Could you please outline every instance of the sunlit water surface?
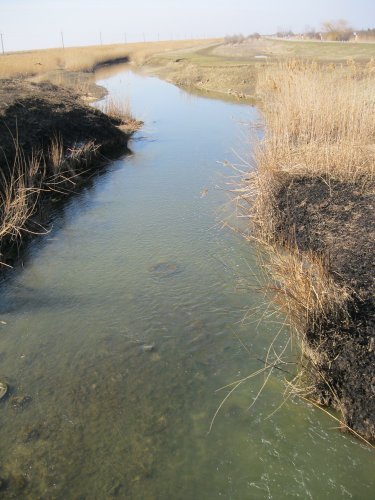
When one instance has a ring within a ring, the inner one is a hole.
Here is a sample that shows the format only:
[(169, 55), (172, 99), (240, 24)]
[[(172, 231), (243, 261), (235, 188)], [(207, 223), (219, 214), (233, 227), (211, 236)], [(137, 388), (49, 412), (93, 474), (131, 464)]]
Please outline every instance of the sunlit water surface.
[[(269, 321), (257, 323), (252, 315), (242, 321), (248, 310), (267, 311), (263, 296), (256, 291), (256, 266), (251, 247), (220, 223), (232, 214), (225, 188), (234, 172), (219, 163), (225, 160), (241, 163), (236, 155), (246, 155), (248, 129), (241, 123), (255, 121), (256, 111), (249, 106), (193, 96), (155, 78), (135, 74), (124, 68), (102, 69), (97, 78), (116, 100), (129, 100), (134, 115), (144, 120), (144, 127), (131, 142), (132, 154), (110, 164), (92, 183), (56, 211), (53, 231), (30, 244), (23, 267), (11, 273), (1, 287), (0, 312), (0, 380), (7, 380), (13, 396), (31, 396), (15, 409), (10, 397), (0, 402), (0, 493), (4, 498), (83, 499), (127, 498), (132, 499), (231, 499), (342, 498), (371, 499), (374, 492), (373, 456), (361, 443), (332, 429), (336, 424), (321, 412), (299, 401), (288, 401), (275, 414), (267, 418), (282, 402), (284, 372), (274, 370), (256, 403), (248, 410), (265, 380), (264, 374), (241, 385), (224, 403), (208, 433), (215, 412), (230, 389), (216, 390), (261, 368), (269, 346), (280, 326)], [(283, 331), (274, 344), (279, 351), (288, 339)]]

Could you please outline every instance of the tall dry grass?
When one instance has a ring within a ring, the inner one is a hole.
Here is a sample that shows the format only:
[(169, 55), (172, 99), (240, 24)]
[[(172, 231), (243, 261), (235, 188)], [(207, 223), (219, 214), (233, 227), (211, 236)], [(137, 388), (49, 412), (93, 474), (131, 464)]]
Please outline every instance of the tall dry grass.
[[(260, 263), (268, 278), (264, 288), (286, 317), (286, 321), (297, 335), (303, 356), (302, 369), (289, 385), (291, 393), (315, 401), (317, 380), (331, 392), (330, 400), (341, 413), (343, 427), (348, 428), (345, 411), (339, 396), (326, 379), (322, 367), (330, 363), (324, 350), (327, 335), (348, 327), (355, 292), (331, 275), (328, 257), (312, 251), (300, 251), (292, 227), (282, 229), (290, 231), (287, 235), (278, 233), (281, 216), (278, 197), (283, 187), (288, 189), (294, 176), (311, 178), (320, 177), (329, 187), (338, 181), (355, 185), (361, 189), (374, 180), (375, 154), (375, 65), (373, 60), (365, 66), (359, 66), (351, 61), (344, 67), (327, 66), (323, 67), (311, 62), (290, 61), (284, 64), (266, 67), (258, 76), (258, 94), (261, 98), (261, 109), (265, 135), (256, 143), (254, 156), (256, 169), (246, 175), (237, 193), (241, 214), (248, 218), (251, 229), (244, 235), (250, 240), (260, 243), (262, 259)], [(293, 186), (287, 194), (293, 198)]]
[[(347, 308), (353, 293), (335, 282), (329, 274), (329, 267), (325, 257), (299, 250), (291, 227), (288, 235), (278, 233), (280, 218), (278, 198), (281, 188), (289, 186), (293, 176), (320, 177), (329, 187), (332, 180), (359, 185), (361, 188), (374, 179), (375, 157), (375, 65), (373, 60), (366, 67), (351, 62), (345, 67), (323, 67), (311, 62), (291, 61), (282, 65), (269, 67), (259, 74), (258, 93), (262, 99), (261, 110), (265, 127), (264, 135), (255, 146), (256, 171), (246, 174), (246, 179), (238, 192), (241, 211), (249, 220), (252, 231), (245, 236), (262, 244), (266, 257), (262, 263), (271, 279), (269, 291), (287, 316), (289, 322), (302, 337), (309, 330), (319, 330), (318, 321), (324, 324), (324, 319), (330, 318), (345, 322)], [(288, 196), (294, 196), (291, 188)]]
[(4, 239), (13, 242), (20, 240), (21, 236), (24, 231), (28, 231), (27, 227), (27, 223), (34, 213), (38, 202), (40, 193), (42, 189), (42, 179), (45, 174), (45, 170), (41, 154), (34, 154), (27, 160), (21, 149), (15, 144), (16, 152), (13, 165), (7, 170), (1, 169), (0, 184), (1, 182), (0, 197), (0, 245)]
[(80, 47), (61, 49), (49, 49), (11, 53), (0, 56), (0, 77), (5, 78), (35, 75), (57, 70), (78, 71), (87, 71), (91, 70), (97, 65), (117, 58), (126, 57), (128, 52), (124, 44), (104, 46)]
[(267, 68), (258, 77), (258, 94), (262, 100), (261, 107), (265, 124), (265, 137), (257, 149), (256, 160), (260, 172), (287, 172), (291, 174), (321, 175), (343, 181), (354, 181), (363, 176), (373, 178), (375, 163), (375, 136), (374, 123), (375, 101), (375, 64), (373, 60), (365, 67), (350, 62), (346, 68), (332, 66), (328, 67), (319, 66), (315, 63), (306, 63), (295, 61)]
[[(25, 155), (16, 138), (14, 138), (14, 146), (15, 150), (14, 159), (11, 165), (6, 163), (0, 170), (0, 256), (4, 253), (9, 245), (19, 245), (26, 234), (41, 234), (46, 230), (35, 220), (31, 222), (38, 210), (42, 194), (57, 193), (63, 195), (70, 193), (75, 187), (80, 177), (84, 174), (85, 166), (89, 164), (97, 154), (99, 147), (91, 141), (77, 145), (69, 149), (65, 149), (61, 137), (52, 138), (49, 148), (45, 152), (33, 152), (30, 156)], [(0, 266), (5, 265), (0, 257)]]
[[(346, 67), (320, 66), (313, 62), (291, 61), (282, 65), (266, 67), (259, 75), (258, 93), (262, 100), (261, 109), (264, 125), (264, 135), (255, 146), (255, 156), (256, 170), (246, 174), (246, 178), (238, 192), (241, 212), (248, 218), (252, 231), (245, 236), (257, 240), (263, 246), (265, 258), (262, 264), (271, 278), (270, 291), (288, 318), (288, 322), (302, 335), (317, 328), (317, 322), (329, 318), (345, 321), (347, 306), (353, 293), (335, 282), (329, 274), (327, 262), (321, 255), (299, 251), (291, 227), (288, 236), (277, 233), (280, 216), (277, 198), (281, 188), (289, 185), (293, 176), (320, 177), (330, 186), (330, 181), (339, 181), (363, 186), (374, 178), (375, 158), (375, 64), (373, 60), (364, 67), (349, 61)], [(288, 196), (293, 196), (292, 189)]]
[(136, 119), (132, 113), (129, 99), (118, 99), (111, 97), (106, 99), (100, 107), (101, 111), (107, 115), (121, 122), (125, 123)]
[(127, 57), (138, 64), (141, 64), (150, 57), (159, 53), (193, 47), (201, 45), (203, 41), (195, 40), (185, 40), (181, 41), (170, 41), (107, 45), (78, 47), (74, 47), (62, 49), (50, 49), (20, 52), (10, 53), (4, 55), (0, 55), (0, 78), (10, 78), (20, 76), (26, 76), (37, 75), (57, 70), (74, 71), (91, 71), (98, 65), (122, 58)]

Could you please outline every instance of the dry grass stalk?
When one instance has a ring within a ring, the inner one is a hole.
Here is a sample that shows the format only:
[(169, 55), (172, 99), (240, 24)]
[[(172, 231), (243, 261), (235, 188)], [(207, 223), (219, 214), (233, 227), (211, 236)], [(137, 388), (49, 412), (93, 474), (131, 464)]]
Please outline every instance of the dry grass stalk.
[(128, 99), (117, 100), (112, 97), (107, 99), (106, 99), (101, 109), (104, 113), (113, 118), (125, 124), (131, 121), (136, 121), (131, 111), (130, 103)]
[(0, 192), (0, 242), (3, 238), (7, 238), (11, 241), (17, 241), (21, 236), (22, 232), (33, 232), (27, 229), (27, 223), (35, 211), (42, 188), (41, 183), (45, 170), (42, 155), (34, 153), (28, 161), (21, 150), (16, 143), (16, 152), (14, 164), (7, 172), (1, 171), (1, 182), (2, 188)]
[(262, 111), (267, 126), (265, 136), (257, 152), (257, 162), (260, 173), (266, 170), (296, 174), (320, 175), (339, 180), (352, 182), (363, 176), (373, 178), (375, 165), (374, 130), (375, 90), (375, 74), (372, 64), (359, 68), (352, 61), (346, 69), (331, 67), (321, 67), (314, 63), (292, 62), (267, 69), (259, 74), (258, 83), (258, 93), (262, 98)]
[(300, 335), (312, 331), (316, 334), (319, 329), (319, 324), (334, 321), (341, 323), (348, 318), (347, 305), (351, 297), (350, 290), (336, 284), (327, 271), (327, 264), (321, 256), (311, 253), (301, 253), (293, 249), (284, 249), (274, 245), (267, 245), (267, 260), (264, 265), (272, 279), (272, 283), (269, 290), (273, 295), (275, 301), (287, 316), (289, 324), (293, 326)]
[(58, 173), (61, 169), (62, 164), (64, 160), (64, 151), (63, 144), (62, 140), (60, 136), (56, 136), (52, 138), (49, 149), (49, 155), (50, 165), (54, 174)]
[(15, 155), (13, 165), (8, 165), (7, 169), (0, 169), (0, 244), (16, 243), (18, 245), (25, 233), (34, 234), (39, 234), (46, 231), (36, 222), (30, 225), (30, 220), (37, 211), (41, 194), (45, 192), (57, 192), (61, 194), (67, 194), (75, 187), (77, 177), (82, 176), (84, 164), (89, 164), (98, 152), (99, 146), (92, 141), (75, 146), (65, 152), (61, 137), (53, 137), (46, 156), (41, 152), (33, 153), (27, 158), (18, 144), (17, 138), (14, 138)]
[(112, 97), (105, 99), (104, 103), (100, 103), (101, 107), (100, 108), (103, 112), (115, 120), (119, 127), (125, 132), (130, 133), (135, 131), (139, 129), (143, 123), (135, 118), (132, 113), (129, 100), (125, 99), (117, 100)]

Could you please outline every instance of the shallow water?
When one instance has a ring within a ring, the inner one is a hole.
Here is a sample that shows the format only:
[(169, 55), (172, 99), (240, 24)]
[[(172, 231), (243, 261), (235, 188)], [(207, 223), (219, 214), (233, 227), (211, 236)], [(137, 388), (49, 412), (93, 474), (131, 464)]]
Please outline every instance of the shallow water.
[[(130, 72), (125, 68), (102, 68), (97, 77), (115, 99), (129, 99), (134, 114), (146, 123), (130, 144), (133, 153), (109, 165), (92, 183), (56, 211), (53, 230), (30, 245), (22, 267), (9, 274), (0, 291), (0, 380), (8, 381), (13, 396), (31, 396), (15, 409), (10, 397), (0, 402), (0, 478), (8, 479), (0, 494), (5, 498), (76, 498), (187, 499), (374, 498), (373, 454), (358, 441), (333, 429), (335, 422), (319, 411), (299, 401), (287, 401), (272, 417), (266, 418), (282, 403), (283, 378), (292, 376), (274, 369), (254, 406), (248, 411), (265, 380), (264, 374), (239, 386), (223, 405), (209, 432), (211, 420), (229, 389), (216, 390), (261, 368), (270, 343), (281, 326), (271, 320), (258, 322), (257, 318), (270, 309), (256, 289), (256, 266), (251, 247), (220, 224), (233, 214), (225, 190), (232, 172), (217, 161), (239, 162), (237, 155), (246, 154), (248, 129), (241, 124), (256, 119), (256, 110), (247, 106), (192, 96), (160, 80)], [(279, 352), (287, 342), (287, 334), (282, 330), (274, 345)], [(244, 317), (249, 310), (257, 310), (257, 315)]]

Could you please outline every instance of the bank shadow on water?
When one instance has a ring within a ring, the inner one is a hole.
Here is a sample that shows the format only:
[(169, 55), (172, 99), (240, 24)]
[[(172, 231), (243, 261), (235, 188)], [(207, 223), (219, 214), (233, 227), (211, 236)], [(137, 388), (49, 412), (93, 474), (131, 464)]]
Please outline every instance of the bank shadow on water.
[[(134, 154), (115, 161), (82, 192), (68, 200), (56, 213), (54, 231), (30, 245), (25, 264), (0, 287), (0, 378), (9, 382), (10, 394), (1, 404), (0, 462), (1, 494), (6, 497), (59, 498), (211, 499), (216, 498), (370, 498), (374, 482), (369, 451), (350, 437), (331, 430), (331, 422), (322, 414), (299, 401), (287, 401), (273, 416), (269, 416), (283, 401), (283, 379), (290, 375), (273, 369), (256, 404), (248, 410), (265, 382), (264, 375), (240, 385), (223, 404), (210, 431), (213, 416), (230, 389), (218, 390), (264, 367), (269, 346), (280, 326), (270, 320), (260, 322), (245, 314), (254, 309), (261, 317), (271, 307), (256, 290), (257, 263), (250, 246), (220, 224), (234, 213), (225, 192), (229, 172), (218, 161), (237, 161), (236, 153), (245, 154), (243, 122), (256, 120), (256, 111), (250, 107), (186, 95), (178, 89), (159, 80), (126, 71), (108, 77), (101, 68), (100, 82), (114, 99), (129, 99), (134, 115), (145, 121), (145, 127), (131, 143)], [(288, 343), (288, 332), (282, 331), (274, 344), (278, 353)]]

